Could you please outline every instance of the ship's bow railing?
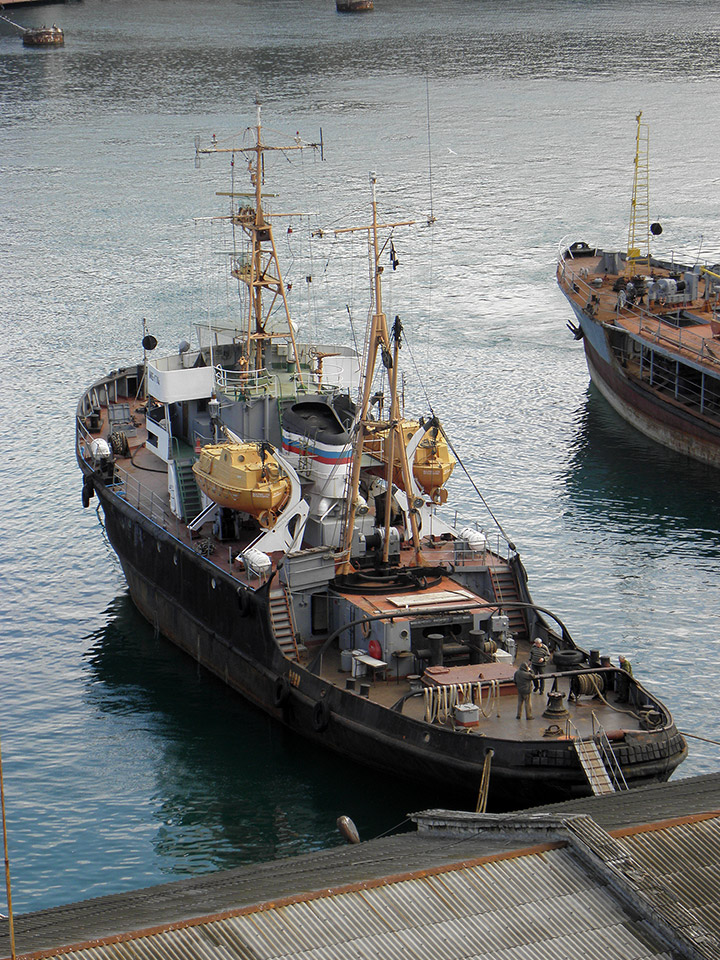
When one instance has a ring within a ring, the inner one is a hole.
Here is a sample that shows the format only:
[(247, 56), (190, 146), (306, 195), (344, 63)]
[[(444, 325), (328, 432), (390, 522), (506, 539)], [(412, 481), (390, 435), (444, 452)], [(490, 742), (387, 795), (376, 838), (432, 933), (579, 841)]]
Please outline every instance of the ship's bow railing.
[[(664, 321), (651, 311), (641, 306), (637, 306), (626, 302), (621, 308), (616, 307), (615, 314), (636, 321), (638, 325), (638, 337), (642, 340), (673, 348), (678, 347), (694, 358), (717, 366), (719, 361), (712, 344), (713, 337), (705, 337), (690, 329), (672, 325), (675, 332), (671, 338), (667, 336), (670, 319)], [(587, 304), (592, 304), (592, 296), (598, 292), (590, 281), (576, 271), (567, 271), (568, 259), (561, 254), (558, 259), (557, 275), (558, 283), (570, 295)], [(680, 310), (690, 308), (690, 302), (677, 305)], [(711, 331), (710, 324), (707, 331)]]
[(179, 520), (170, 512), (167, 495), (159, 493), (142, 484), (124, 468), (116, 464), (114, 478), (112, 486), (114, 492), (132, 506), (159, 526), (177, 535), (179, 531)]

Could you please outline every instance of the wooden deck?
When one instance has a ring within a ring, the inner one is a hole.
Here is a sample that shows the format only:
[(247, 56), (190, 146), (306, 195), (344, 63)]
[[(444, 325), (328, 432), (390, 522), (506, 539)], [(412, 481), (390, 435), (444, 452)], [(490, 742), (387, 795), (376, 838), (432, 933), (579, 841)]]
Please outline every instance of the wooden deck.
[[(569, 700), (570, 678), (566, 672), (557, 676), (557, 691), (564, 695), (563, 704), (568, 712), (567, 717), (543, 716), (548, 706), (548, 695), (552, 689), (555, 678), (549, 671), (546, 675), (544, 694), (531, 694), (533, 719), (516, 720), (517, 694), (513, 682), (501, 687), (500, 698), (490, 699), (489, 684), (485, 689), (478, 727), (467, 730), (467, 736), (491, 736), (509, 740), (536, 741), (541, 739), (558, 740), (568, 736), (574, 739), (591, 737), (601, 727), (612, 736), (614, 732), (622, 730), (640, 730), (640, 715), (629, 703), (616, 703), (616, 691), (607, 689), (603, 697), (582, 696), (575, 700)], [(389, 709), (410, 692), (410, 684), (407, 680), (393, 675), (392, 665), (388, 664), (385, 680), (368, 676), (354, 678), (355, 691), (359, 697), (363, 686), (369, 699)], [(330, 650), (323, 657), (321, 676), (336, 685), (344, 688), (353, 679), (349, 672), (341, 670), (340, 651)], [(405, 701), (402, 713), (420, 721), (425, 720), (425, 703), (421, 694)], [(527, 658), (530, 644), (523, 644), (519, 647), (513, 668)], [(479, 664), (472, 668), (480, 675), (497, 664)], [(453, 726), (450, 716), (446, 721), (447, 725)]]

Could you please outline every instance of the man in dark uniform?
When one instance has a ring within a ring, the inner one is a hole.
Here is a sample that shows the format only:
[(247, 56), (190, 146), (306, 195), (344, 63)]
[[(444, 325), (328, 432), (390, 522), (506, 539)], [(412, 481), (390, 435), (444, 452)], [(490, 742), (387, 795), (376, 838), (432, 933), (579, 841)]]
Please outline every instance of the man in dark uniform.
[(524, 705), (526, 719), (533, 719), (531, 700), (531, 694), (533, 687), (534, 679), (528, 663), (522, 663), (515, 673), (513, 678), (518, 691), (517, 719), (521, 719), (522, 710)]
[(535, 692), (544, 693), (544, 675), (547, 664), (550, 658), (550, 651), (540, 638), (536, 638), (530, 650), (530, 658), (529, 656), (530, 667), (535, 676), (534, 687)]
[(620, 672), (616, 676), (616, 702), (634, 704), (635, 699), (634, 695), (635, 691), (629, 679), (633, 674), (631, 663), (627, 658), (621, 655), (619, 659)]

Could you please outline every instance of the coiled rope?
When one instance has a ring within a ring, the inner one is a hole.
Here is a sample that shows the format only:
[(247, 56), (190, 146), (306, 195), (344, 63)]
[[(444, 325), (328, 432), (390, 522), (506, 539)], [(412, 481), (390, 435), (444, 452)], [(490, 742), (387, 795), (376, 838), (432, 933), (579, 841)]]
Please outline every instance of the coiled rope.
[(439, 686), (427, 686), (423, 688), (423, 693), (425, 712), (425, 722), (430, 723), (436, 722), (446, 723), (452, 715), (453, 709), (456, 705), (467, 703), (476, 705), (485, 718), (490, 718), (494, 706), (497, 716), (499, 716), (500, 685), (498, 680), (491, 680), (484, 684), (480, 682), (457, 684), (447, 684)]

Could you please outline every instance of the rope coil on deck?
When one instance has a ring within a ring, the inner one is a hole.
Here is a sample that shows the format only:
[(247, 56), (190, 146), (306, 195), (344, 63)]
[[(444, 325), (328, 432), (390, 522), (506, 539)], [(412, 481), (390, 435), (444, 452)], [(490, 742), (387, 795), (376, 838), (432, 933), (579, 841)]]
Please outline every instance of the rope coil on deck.
[(477, 706), (484, 717), (489, 718), (494, 704), (499, 708), (500, 686), (498, 680), (492, 680), (485, 683), (479, 682), (459, 684), (447, 684), (439, 686), (427, 686), (423, 688), (423, 694), (425, 710), (425, 721), (430, 724), (436, 721), (444, 723), (452, 716), (453, 708), (457, 705), (465, 703), (471, 703)]

